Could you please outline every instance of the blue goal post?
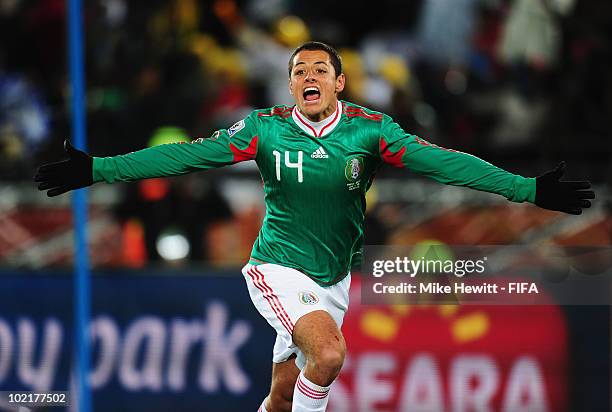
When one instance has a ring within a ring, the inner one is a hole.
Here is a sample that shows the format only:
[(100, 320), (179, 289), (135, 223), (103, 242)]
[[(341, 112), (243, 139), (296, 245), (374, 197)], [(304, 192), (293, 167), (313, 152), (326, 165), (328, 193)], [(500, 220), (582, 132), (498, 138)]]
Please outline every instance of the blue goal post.
[[(74, 262), (75, 266), (74, 287), (74, 313), (75, 389), (76, 393), (72, 393), (72, 401), (76, 403), (76, 410), (80, 412), (88, 412), (92, 411), (91, 402), (91, 390), (88, 379), (90, 356), (89, 332), (88, 328), (90, 316), (90, 272), (87, 239), (87, 189), (81, 189), (73, 192), (72, 197), (73, 218), (75, 234), (75, 249)], [(68, 49), (71, 89), (72, 139), (76, 148), (86, 151), (87, 147), (85, 110), (86, 106), (83, 48), (83, 17), (81, 0), (68, 0)]]

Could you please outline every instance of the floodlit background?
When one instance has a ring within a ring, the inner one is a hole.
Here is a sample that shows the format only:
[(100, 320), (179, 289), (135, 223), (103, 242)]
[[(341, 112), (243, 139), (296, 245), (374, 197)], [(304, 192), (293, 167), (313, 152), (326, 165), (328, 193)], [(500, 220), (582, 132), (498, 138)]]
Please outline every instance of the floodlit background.
[[(161, 1), (93, 0), (84, 2), (88, 144), (91, 155), (110, 156), (168, 142), (194, 139), (232, 125), (254, 109), (292, 103), (287, 90), (287, 61), (292, 49), (308, 39), (327, 41), (340, 50), (348, 83), (342, 98), (389, 114), (407, 130), (440, 145), (472, 153), (515, 173), (533, 177), (567, 160), (569, 178), (589, 178), (595, 185), (598, 200), (580, 218), (506, 202), (503, 198), (426, 181), (405, 170), (383, 169), (369, 193), (366, 244), (411, 244), (433, 240), (453, 245), (506, 244), (530, 245), (609, 246), (612, 239), (612, 147), (610, 130), (612, 115), (612, 3), (608, 0), (455, 0), (303, 1), (275, 0)], [(95, 411), (255, 411), (268, 390), (273, 332), (251, 306), (239, 269), (246, 261), (265, 212), (260, 178), (253, 161), (218, 170), (170, 179), (153, 179), (130, 184), (96, 185), (89, 190), (90, 218), (88, 229), (92, 267), (92, 374)], [(331, 394), (330, 411), (491, 411), (520, 412), (609, 411), (610, 322), (609, 307), (360, 306), (357, 276), (344, 330), (350, 348), (347, 363)], [(66, 54), (66, 7), (63, 0), (0, 0), (0, 390), (71, 390), (73, 230), (69, 194), (51, 199), (38, 192), (31, 179), (38, 165), (63, 157), (62, 140), (70, 136), (70, 90)], [(1, 399), (0, 410), (12, 410)]]

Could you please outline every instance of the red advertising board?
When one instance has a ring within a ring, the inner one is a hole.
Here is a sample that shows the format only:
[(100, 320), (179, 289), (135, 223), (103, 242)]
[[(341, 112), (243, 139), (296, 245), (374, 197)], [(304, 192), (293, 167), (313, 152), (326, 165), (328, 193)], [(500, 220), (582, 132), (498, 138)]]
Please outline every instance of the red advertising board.
[(347, 360), (340, 377), (334, 385), (329, 408), (330, 412), (494, 412), (567, 412), (567, 330), (563, 314), (558, 306), (478, 306), (472, 305), (388, 306), (360, 305), (359, 279), (355, 275), (351, 291), (351, 305), (344, 322), (343, 330), (348, 346)]

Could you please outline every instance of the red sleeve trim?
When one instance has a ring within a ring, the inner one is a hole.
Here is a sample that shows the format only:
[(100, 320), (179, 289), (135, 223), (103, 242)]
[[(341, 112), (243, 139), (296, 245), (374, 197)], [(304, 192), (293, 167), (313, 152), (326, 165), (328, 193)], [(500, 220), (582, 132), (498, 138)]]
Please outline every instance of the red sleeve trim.
[(275, 107), (271, 109), (269, 113), (263, 112), (259, 112), (258, 115), (260, 117), (271, 117), (276, 115), (285, 118), (289, 117), (291, 114), (292, 108), (287, 106), (282, 106), (284, 107)]
[(247, 147), (245, 149), (241, 149), (237, 148), (234, 144), (230, 142), (230, 149), (234, 155), (233, 162), (234, 163), (255, 159), (257, 148), (258, 136), (254, 136)]
[(404, 163), (402, 162), (402, 158), (407, 148), (403, 147), (395, 153), (391, 152), (386, 141), (381, 136), (380, 141), (380, 150), (381, 156), (384, 162), (391, 165), (395, 167), (401, 168), (405, 167)]
[(351, 117), (360, 117), (378, 122), (382, 122), (382, 114), (372, 114), (368, 113), (363, 109), (358, 107), (354, 107), (346, 107), (344, 111), (345, 115), (350, 118)]

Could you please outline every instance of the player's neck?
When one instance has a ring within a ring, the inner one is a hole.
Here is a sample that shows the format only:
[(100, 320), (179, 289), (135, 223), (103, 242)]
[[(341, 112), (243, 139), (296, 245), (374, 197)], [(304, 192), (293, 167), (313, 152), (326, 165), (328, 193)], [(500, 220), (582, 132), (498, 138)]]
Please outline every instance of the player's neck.
[(312, 122), (318, 123), (323, 121), (331, 117), (335, 112), (337, 110), (338, 102), (339, 101), (335, 100), (323, 111), (312, 115), (308, 115), (304, 113), (298, 108), (300, 114), (308, 120)]
[(336, 101), (336, 110), (332, 111), (330, 115), (320, 121), (313, 121), (303, 115), (296, 105), (292, 111), (292, 117), (295, 124), (306, 133), (315, 137), (322, 137), (334, 130), (341, 118), (340, 114), (342, 111), (342, 104), (338, 101)]

